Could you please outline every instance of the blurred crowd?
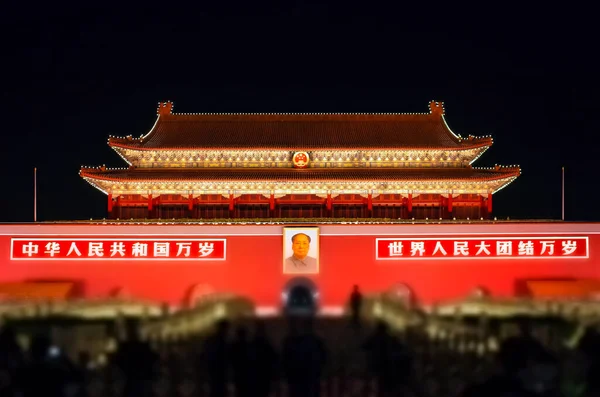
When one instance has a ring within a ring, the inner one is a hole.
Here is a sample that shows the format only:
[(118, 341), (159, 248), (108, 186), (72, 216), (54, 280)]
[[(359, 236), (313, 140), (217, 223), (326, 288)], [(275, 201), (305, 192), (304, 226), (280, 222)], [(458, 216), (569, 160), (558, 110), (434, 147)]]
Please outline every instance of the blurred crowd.
[(99, 365), (84, 351), (74, 358), (66, 354), (48, 336), (40, 335), (33, 338), (26, 350), (18, 343), (15, 329), (7, 322), (0, 331), (0, 396), (44, 397), (143, 396), (258, 396), (304, 397), (381, 396), (465, 397), (478, 396), (555, 396), (574, 397), (600, 396), (600, 335), (591, 327), (585, 328), (574, 344), (564, 343), (575, 330), (575, 324), (525, 317), (503, 320), (513, 327), (510, 333), (501, 330), (502, 324), (489, 324), (470, 335), (444, 332), (433, 335), (424, 326), (408, 328), (401, 332), (392, 329), (384, 322), (362, 323), (358, 315), (328, 320), (305, 315), (274, 320), (219, 321), (211, 334), (160, 343), (141, 340), (137, 322), (126, 323), (126, 331), (104, 365)]

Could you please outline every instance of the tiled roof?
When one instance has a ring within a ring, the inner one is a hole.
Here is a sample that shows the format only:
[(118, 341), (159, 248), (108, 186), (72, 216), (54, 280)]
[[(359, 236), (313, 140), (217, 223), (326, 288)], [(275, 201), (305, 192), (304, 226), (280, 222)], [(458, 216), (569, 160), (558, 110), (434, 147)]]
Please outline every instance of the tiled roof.
[(98, 180), (119, 181), (159, 181), (163, 182), (172, 181), (280, 181), (284, 182), (297, 181), (346, 181), (350, 180), (363, 181), (395, 181), (404, 180), (408, 181), (431, 180), (455, 180), (476, 181), (495, 180), (519, 175), (521, 170), (517, 167), (500, 167), (487, 169), (473, 168), (416, 168), (398, 169), (374, 168), (352, 169), (336, 168), (288, 169), (256, 168), (248, 168), (212, 169), (208, 168), (190, 169), (146, 169), (142, 168), (130, 169), (103, 170), (95, 168), (81, 169), (81, 176)]
[(109, 142), (111, 146), (143, 150), (166, 149), (278, 149), (295, 150), (334, 149), (379, 149), (388, 148), (439, 149), (462, 149), (492, 145), (491, 137), (477, 138), (460, 138), (450, 131), (441, 112), (430, 114), (265, 114), (261, 115), (247, 114), (203, 114), (197, 115), (161, 114), (152, 130), (146, 136), (139, 138), (110, 138)]

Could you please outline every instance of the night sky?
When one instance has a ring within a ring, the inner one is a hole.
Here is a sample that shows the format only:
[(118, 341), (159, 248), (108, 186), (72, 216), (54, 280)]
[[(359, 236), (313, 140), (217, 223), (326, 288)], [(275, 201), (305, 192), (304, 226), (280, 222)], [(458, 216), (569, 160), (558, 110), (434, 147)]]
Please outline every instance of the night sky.
[(448, 124), (460, 135), (492, 135), (495, 143), (474, 165), (483, 166), (520, 164), (523, 175), (494, 197), (494, 215), (499, 217), (561, 219), (561, 167), (566, 167), (566, 220), (599, 220), (597, 174), (600, 138), (596, 117), (600, 103), (597, 94), (597, 32), (589, 9), (509, 9), (505, 3), (484, 3), (491, 9), (442, 9), (428, 2), (423, 9), (373, 7), (297, 2), (260, 9), (227, 1), (200, 9), (168, 2), (152, 9), (147, 6), (92, 7), (84, 4), (65, 6), (24, 3), (4, 6), (1, 17), (3, 73), (2, 101), (3, 171), (2, 222), (28, 222), (33, 220), (33, 168), (38, 166), (38, 220), (100, 219), (106, 216), (106, 196), (78, 177), (80, 165), (126, 166), (124, 161), (106, 145), (108, 136), (145, 135), (155, 122), (157, 101), (174, 100), (176, 112), (426, 112), (429, 99), (444, 101)]

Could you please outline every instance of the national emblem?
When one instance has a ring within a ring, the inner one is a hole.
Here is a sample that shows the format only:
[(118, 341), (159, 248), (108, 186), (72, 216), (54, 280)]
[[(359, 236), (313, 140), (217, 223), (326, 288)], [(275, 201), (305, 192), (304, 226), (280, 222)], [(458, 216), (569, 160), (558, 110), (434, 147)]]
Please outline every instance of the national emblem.
[(296, 152), (293, 156), (292, 161), (293, 159), (293, 166), (296, 168), (306, 168), (308, 165), (309, 161), (309, 157), (308, 153), (304, 152)]

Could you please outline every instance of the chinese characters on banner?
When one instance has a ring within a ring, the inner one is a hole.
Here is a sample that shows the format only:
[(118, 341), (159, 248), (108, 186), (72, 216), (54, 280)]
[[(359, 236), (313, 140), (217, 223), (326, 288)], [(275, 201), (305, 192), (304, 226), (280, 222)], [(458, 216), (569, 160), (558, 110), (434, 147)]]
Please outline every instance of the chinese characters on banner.
[(572, 258), (588, 258), (589, 254), (588, 245), (588, 237), (575, 236), (547, 237), (527, 236), (485, 237), (448, 238), (376, 238), (376, 260), (430, 259), (526, 259), (559, 258), (563, 259)]
[(139, 239), (124, 238), (120, 239), (106, 238), (17, 238), (11, 238), (11, 260), (96, 260), (100, 259), (123, 260), (226, 260), (226, 239), (147, 239), (143, 238)]

